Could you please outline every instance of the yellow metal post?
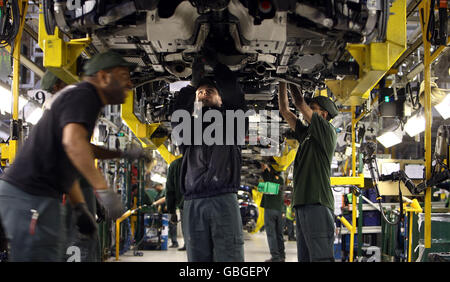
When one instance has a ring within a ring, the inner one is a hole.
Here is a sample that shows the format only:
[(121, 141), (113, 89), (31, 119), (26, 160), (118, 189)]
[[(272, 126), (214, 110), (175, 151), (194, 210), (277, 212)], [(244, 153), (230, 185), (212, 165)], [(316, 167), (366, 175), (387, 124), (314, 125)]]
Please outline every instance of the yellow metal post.
[(414, 213), (412, 212), (408, 213), (410, 214), (409, 233), (408, 240), (408, 262), (411, 262), (412, 248), (412, 243), (413, 227), (412, 229), (413, 223), (413, 217)]
[[(356, 178), (356, 122), (356, 116), (355, 110), (356, 112), (356, 107), (352, 105), (351, 107), (352, 119), (352, 125), (351, 129), (352, 137), (352, 176)], [(357, 214), (356, 203), (357, 199), (354, 193), (352, 193), (352, 227), (350, 237), (350, 248), (349, 261), (353, 263), (354, 249), (354, 240), (356, 228), (356, 212)]]
[[(19, 118), (19, 93), (20, 71), (20, 65), (21, 43), (23, 29), (25, 22), (26, 15), (28, 7), (28, 1), (19, 0), (18, 3), (19, 5), (20, 19), (13, 19), (16, 20), (20, 20), (19, 30), (16, 37), (14, 41), (13, 60), (13, 70), (12, 93), (13, 97), (12, 104), (12, 117), (13, 121), (17, 121)], [(18, 150), (18, 140), (11, 139), (9, 142), (8, 155), (8, 160), (10, 164), (13, 162), (15, 157)]]
[[(431, 179), (431, 163), (432, 159), (431, 152), (431, 130), (432, 122), (431, 99), (431, 53), (431, 45), (426, 38), (427, 34), (427, 29), (430, 10), (430, 0), (423, 0), (419, 7), (419, 14), (421, 18), (422, 30), (422, 36), (424, 52), (424, 84), (425, 102), (424, 109), (426, 124), (424, 146), (425, 144), (425, 159), (426, 179)], [(425, 215), (424, 234), (425, 248), (431, 248), (431, 187), (427, 187), (425, 194)]]

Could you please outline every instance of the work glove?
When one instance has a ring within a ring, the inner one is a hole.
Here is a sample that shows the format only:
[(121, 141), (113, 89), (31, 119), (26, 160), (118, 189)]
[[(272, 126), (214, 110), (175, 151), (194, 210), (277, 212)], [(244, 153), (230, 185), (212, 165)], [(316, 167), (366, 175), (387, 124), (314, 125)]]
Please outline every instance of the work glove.
[(146, 158), (146, 156), (143, 149), (140, 147), (136, 146), (132, 146), (128, 148), (122, 153), (122, 158), (128, 159), (130, 161), (134, 161), (134, 160), (142, 158)]
[(96, 197), (96, 207), (97, 223), (99, 223), (103, 221), (105, 221), (106, 217), (105, 209), (100, 203), (98, 199)]
[(94, 217), (89, 210), (86, 204), (87, 203), (77, 203), (73, 209), (73, 210), (75, 214), (76, 222), (79, 232), (85, 235), (92, 236), (97, 232), (97, 225)]
[(125, 210), (123, 203), (122, 203), (120, 195), (116, 193), (109, 189), (102, 189), (100, 190), (96, 190), (96, 195), (99, 200), (100, 204), (104, 207), (106, 220), (115, 220), (122, 216)]

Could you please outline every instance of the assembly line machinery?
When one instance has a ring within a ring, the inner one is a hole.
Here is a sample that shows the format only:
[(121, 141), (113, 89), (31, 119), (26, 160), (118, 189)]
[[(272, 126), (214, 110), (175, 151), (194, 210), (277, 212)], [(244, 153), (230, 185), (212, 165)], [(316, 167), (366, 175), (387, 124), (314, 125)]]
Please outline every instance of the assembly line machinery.
[[(432, 121), (431, 108), (431, 65), (447, 47), (443, 44), (431, 53), (431, 43), (427, 36), (430, 23), (430, 0), (414, 1), (397, 0), (393, 1), (370, 1), (383, 3), (390, 6), (388, 19), (385, 23), (385, 32), (383, 41), (375, 40), (369, 43), (347, 43), (345, 49), (350, 55), (349, 62), (356, 62), (358, 66), (356, 75), (347, 75), (340, 79), (324, 79), (324, 83), (333, 94), (340, 105), (342, 112), (351, 112), (351, 138), (352, 142), (351, 165), (352, 175), (345, 177), (331, 177), (331, 186), (341, 186), (350, 185), (364, 188), (364, 176), (357, 173), (357, 159), (356, 129), (359, 121), (366, 116), (374, 102), (370, 94), (380, 81), (389, 74), (399, 72), (392, 67), (409, 52), (407, 44), (407, 16), (418, 10), (422, 27), (423, 65), (425, 102), (424, 104), (426, 124), (425, 135), (425, 156), (426, 180), (431, 178), (432, 157), (431, 152), (431, 125)], [(43, 66), (68, 84), (79, 81), (77, 59), (81, 56), (87, 59), (93, 55), (92, 46), (93, 39), (88, 32), (84, 38), (71, 39), (57, 25), (53, 31), (49, 31), (43, 4), (50, 1), (40, 1), (39, 10), (38, 43), (43, 52)], [(131, 93), (121, 107), (120, 114), (123, 121), (144, 148), (158, 151), (168, 164), (180, 156), (170, 152), (167, 146), (168, 135), (161, 123), (145, 123), (134, 113), (137, 103), (135, 94)], [(18, 100), (19, 96), (19, 67), (23, 60), (20, 53), (21, 39), (24, 28), (29, 1), (17, 0), (20, 13), (20, 23), (14, 43), (5, 47), (14, 57), (12, 85), (13, 105), (11, 128), (11, 137), (8, 144), (1, 144), (2, 163), (12, 163), (18, 149), (18, 137), (20, 125)], [(273, 157), (278, 164), (273, 167), (280, 171), (286, 171), (294, 160), (298, 144), (295, 140), (287, 138), (287, 145), (280, 156)], [(357, 194), (353, 193), (351, 222), (343, 220), (343, 224), (350, 230), (350, 261), (354, 260), (353, 250), (355, 235), (357, 231)], [(431, 187), (426, 187), (425, 192), (425, 248), (431, 248)], [(137, 212), (136, 207), (129, 205), (128, 210), (121, 220)], [(417, 212), (417, 205), (406, 210), (410, 212)], [(357, 108), (364, 109), (357, 117)], [(130, 164), (123, 164), (130, 172)], [(119, 223), (116, 233), (121, 233)], [(272, 59), (265, 56), (266, 63)], [(265, 69), (260, 68), (260, 73), (264, 73)], [(255, 13), (254, 18), (262, 18)], [(285, 49), (293, 48), (286, 44)], [(295, 83), (299, 81), (286, 80)], [(130, 179), (129, 174), (125, 179)], [(141, 163), (138, 169), (142, 169)], [(148, 1), (154, 3), (159, 1)]]

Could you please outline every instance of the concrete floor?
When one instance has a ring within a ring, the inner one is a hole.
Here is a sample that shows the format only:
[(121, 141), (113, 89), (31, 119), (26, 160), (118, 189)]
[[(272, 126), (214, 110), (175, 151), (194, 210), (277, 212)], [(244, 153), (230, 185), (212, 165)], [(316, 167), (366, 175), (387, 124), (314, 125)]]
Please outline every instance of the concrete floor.
[[(187, 262), (187, 256), (185, 251), (178, 251), (177, 248), (168, 248), (168, 250), (141, 251), (144, 256), (134, 256), (133, 251), (129, 251), (119, 257), (119, 262)], [(266, 234), (265, 232), (259, 232), (254, 234), (250, 234), (244, 231), (244, 254), (246, 262), (263, 262), (270, 258), (270, 254), (267, 241)], [(285, 238), (286, 262), (297, 262), (297, 250), (295, 241), (288, 241), (286, 235)], [(183, 243), (183, 238), (178, 237), (178, 241), (181, 247)], [(115, 261), (114, 257), (109, 261)], [(169, 245), (171, 243), (169, 239)]]

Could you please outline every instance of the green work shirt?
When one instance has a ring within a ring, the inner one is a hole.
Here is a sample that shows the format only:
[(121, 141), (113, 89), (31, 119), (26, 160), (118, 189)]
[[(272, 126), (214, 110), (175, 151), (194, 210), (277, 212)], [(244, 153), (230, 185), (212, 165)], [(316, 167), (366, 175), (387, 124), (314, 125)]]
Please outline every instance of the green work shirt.
[(166, 187), (166, 203), (169, 213), (175, 213), (177, 207), (182, 209), (184, 200), (180, 188), (180, 170), (182, 162), (182, 158), (178, 158), (171, 163), (168, 169)]
[(304, 126), (299, 119), (296, 123), (295, 137), (300, 144), (295, 158), (293, 176), (294, 189), (293, 194), (294, 206), (313, 204), (320, 204), (329, 208), (334, 212), (334, 199), (330, 184), (331, 168), (331, 164), (336, 145), (337, 138), (334, 126), (319, 115), (314, 112), (311, 119), (311, 124), (308, 126)]
[(281, 190), (282, 185), (283, 187), (284, 181), (282, 177), (271, 172), (267, 169), (263, 172), (263, 180), (266, 182), (278, 183), (280, 186), (279, 192), (277, 195), (265, 194), (262, 197), (260, 206), (263, 208), (267, 209), (271, 209), (278, 210), (283, 212), (284, 211), (283, 194)]

